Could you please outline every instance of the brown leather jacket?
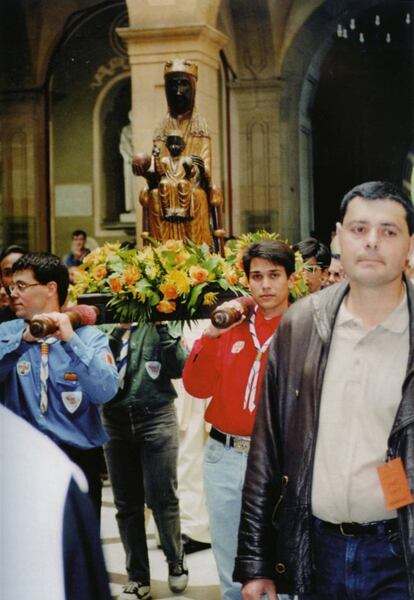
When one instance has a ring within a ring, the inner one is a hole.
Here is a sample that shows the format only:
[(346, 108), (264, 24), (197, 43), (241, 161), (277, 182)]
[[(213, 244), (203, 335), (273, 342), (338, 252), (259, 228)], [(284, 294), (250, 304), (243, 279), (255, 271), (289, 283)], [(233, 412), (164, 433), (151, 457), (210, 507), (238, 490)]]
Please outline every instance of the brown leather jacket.
[[(253, 433), (244, 488), (238, 550), (233, 579), (244, 582), (250, 579), (266, 578), (275, 579), (278, 592), (307, 593), (312, 591), (313, 571), (311, 532), (311, 486), (321, 392), (334, 323), (340, 305), (348, 290), (348, 285), (343, 283), (314, 294), (295, 303), (284, 316), (270, 348), (260, 402)], [(407, 372), (402, 391), (402, 398), (389, 439), (389, 457), (402, 456), (411, 489), (414, 489), (414, 287), (407, 281), (410, 318), (410, 348)], [(414, 599), (414, 503), (398, 511), (406, 564), (410, 580), (410, 598)]]

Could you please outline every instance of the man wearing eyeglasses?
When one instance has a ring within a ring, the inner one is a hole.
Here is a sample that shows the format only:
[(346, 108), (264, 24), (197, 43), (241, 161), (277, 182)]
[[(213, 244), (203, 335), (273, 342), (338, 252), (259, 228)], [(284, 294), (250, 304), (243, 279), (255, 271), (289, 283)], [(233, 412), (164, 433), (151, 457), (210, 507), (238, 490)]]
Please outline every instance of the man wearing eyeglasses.
[(7, 294), (8, 300), (8, 305), (0, 310), (0, 323), (15, 319), (14, 306), (14, 301), (10, 296), (8, 287), (12, 281), (12, 266), (26, 251), (23, 247), (16, 245), (10, 245), (3, 250), (0, 254), (0, 287)]
[(318, 291), (327, 284), (328, 274), (328, 270), (331, 260), (331, 254), (329, 248), (315, 238), (308, 238), (300, 242), (293, 247), (294, 251), (299, 251), (304, 261), (304, 277), (307, 283), (310, 294)]
[[(5, 405), (17, 414), (21, 416), (59, 445), (73, 461), (83, 469), (88, 481), (90, 495), (99, 518), (101, 499), (101, 483), (99, 471), (102, 444), (108, 439), (101, 422), (99, 411), (99, 405), (111, 400), (118, 390), (118, 373), (105, 335), (95, 327), (83, 326), (74, 330), (67, 314), (60, 310), (66, 299), (69, 282), (68, 271), (57, 256), (47, 253), (27, 253), (16, 261), (12, 267), (12, 282), (9, 287), (17, 319), (0, 325), (0, 381)], [(33, 317), (46, 316), (54, 321), (58, 331), (40, 340), (30, 334), (29, 323)]]

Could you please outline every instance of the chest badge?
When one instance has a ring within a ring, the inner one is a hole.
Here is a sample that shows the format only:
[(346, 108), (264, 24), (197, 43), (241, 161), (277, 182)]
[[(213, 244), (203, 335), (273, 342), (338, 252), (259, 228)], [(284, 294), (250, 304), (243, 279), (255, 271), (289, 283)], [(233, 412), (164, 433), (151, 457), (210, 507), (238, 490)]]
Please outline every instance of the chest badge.
[(148, 361), (145, 363), (145, 367), (148, 375), (154, 380), (158, 378), (160, 373), (161, 367), (161, 363), (158, 361)]
[(239, 340), (234, 343), (231, 349), (231, 353), (236, 354), (240, 353), (243, 349), (245, 345), (245, 343), (243, 340)]
[(72, 391), (70, 392), (61, 392), (61, 395), (63, 403), (68, 412), (72, 414), (78, 409), (82, 401), (82, 391)]
[(24, 376), (29, 374), (31, 370), (31, 363), (27, 361), (19, 361), (16, 367), (17, 371), (20, 376)]

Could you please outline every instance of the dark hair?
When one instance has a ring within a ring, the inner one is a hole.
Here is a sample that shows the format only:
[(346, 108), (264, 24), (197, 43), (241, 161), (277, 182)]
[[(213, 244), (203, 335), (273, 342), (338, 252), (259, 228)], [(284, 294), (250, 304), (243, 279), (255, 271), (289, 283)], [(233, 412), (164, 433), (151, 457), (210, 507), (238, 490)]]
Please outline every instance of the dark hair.
[(74, 231), (73, 230), (72, 235), (71, 233), (72, 238), (76, 236), (83, 236), (83, 237), (86, 241), (87, 235), (87, 234), (84, 230), (78, 229)]
[(34, 252), (32, 253), (27, 253), (18, 259), (14, 264), (12, 268), (13, 273), (25, 270), (31, 270), (36, 280), (43, 285), (53, 281), (57, 283), (57, 289), (59, 304), (61, 307), (66, 300), (69, 283), (69, 275), (66, 267), (56, 255), (45, 252)]
[(399, 187), (392, 183), (379, 181), (371, 181), (356, 186), (347, 193), (342, 199), (340, 207), (340, 222), (343, 222), (349, 203), (356, 197), (360, 197), (367, 200), (393, 200), (402, 205), (405, 210), (407, 223), (410, 235), (414, 233), (414, 207), (410, 199)]
[(8, 246), (0, 252), (0, 262), (6, 257), (13, 253), (26, 254), (27, 250), (21, 246), (19, 245), (14, 244)]
[(311, 258), (315, 258), (318, 264), (321, 266), (322, 270), (328, 268), (330, 264), (331, 258), (331, 253), (328, 247), (321, 242), (315, 238), (312, 237), (305, 240), (298, 242), (293, 248), (294, 251), (299, 251), (305, 261)]
[(247, 277), (249, 277), (250, 271), (250, 265), (253, 258), (261, 258), (269, 261), (273, 263), (284, 267), (288, 278), (295, 270), (295, 260), (294, 253), (291, 247), (284, 242), (277, 240), (264, 240), (250, 244), (243, 253), (243, 267)]

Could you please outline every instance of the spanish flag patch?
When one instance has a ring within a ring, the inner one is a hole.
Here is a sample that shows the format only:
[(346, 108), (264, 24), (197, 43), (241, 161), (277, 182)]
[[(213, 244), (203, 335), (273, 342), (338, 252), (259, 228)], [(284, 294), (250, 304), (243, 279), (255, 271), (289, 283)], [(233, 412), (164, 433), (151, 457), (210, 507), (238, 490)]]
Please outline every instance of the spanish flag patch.
[(76, 381), (78, 380), (78, 376), (76, 373), (72, 372), (66, 372), (68, 373), (64, 373), (64, 380), (71, 381)]

